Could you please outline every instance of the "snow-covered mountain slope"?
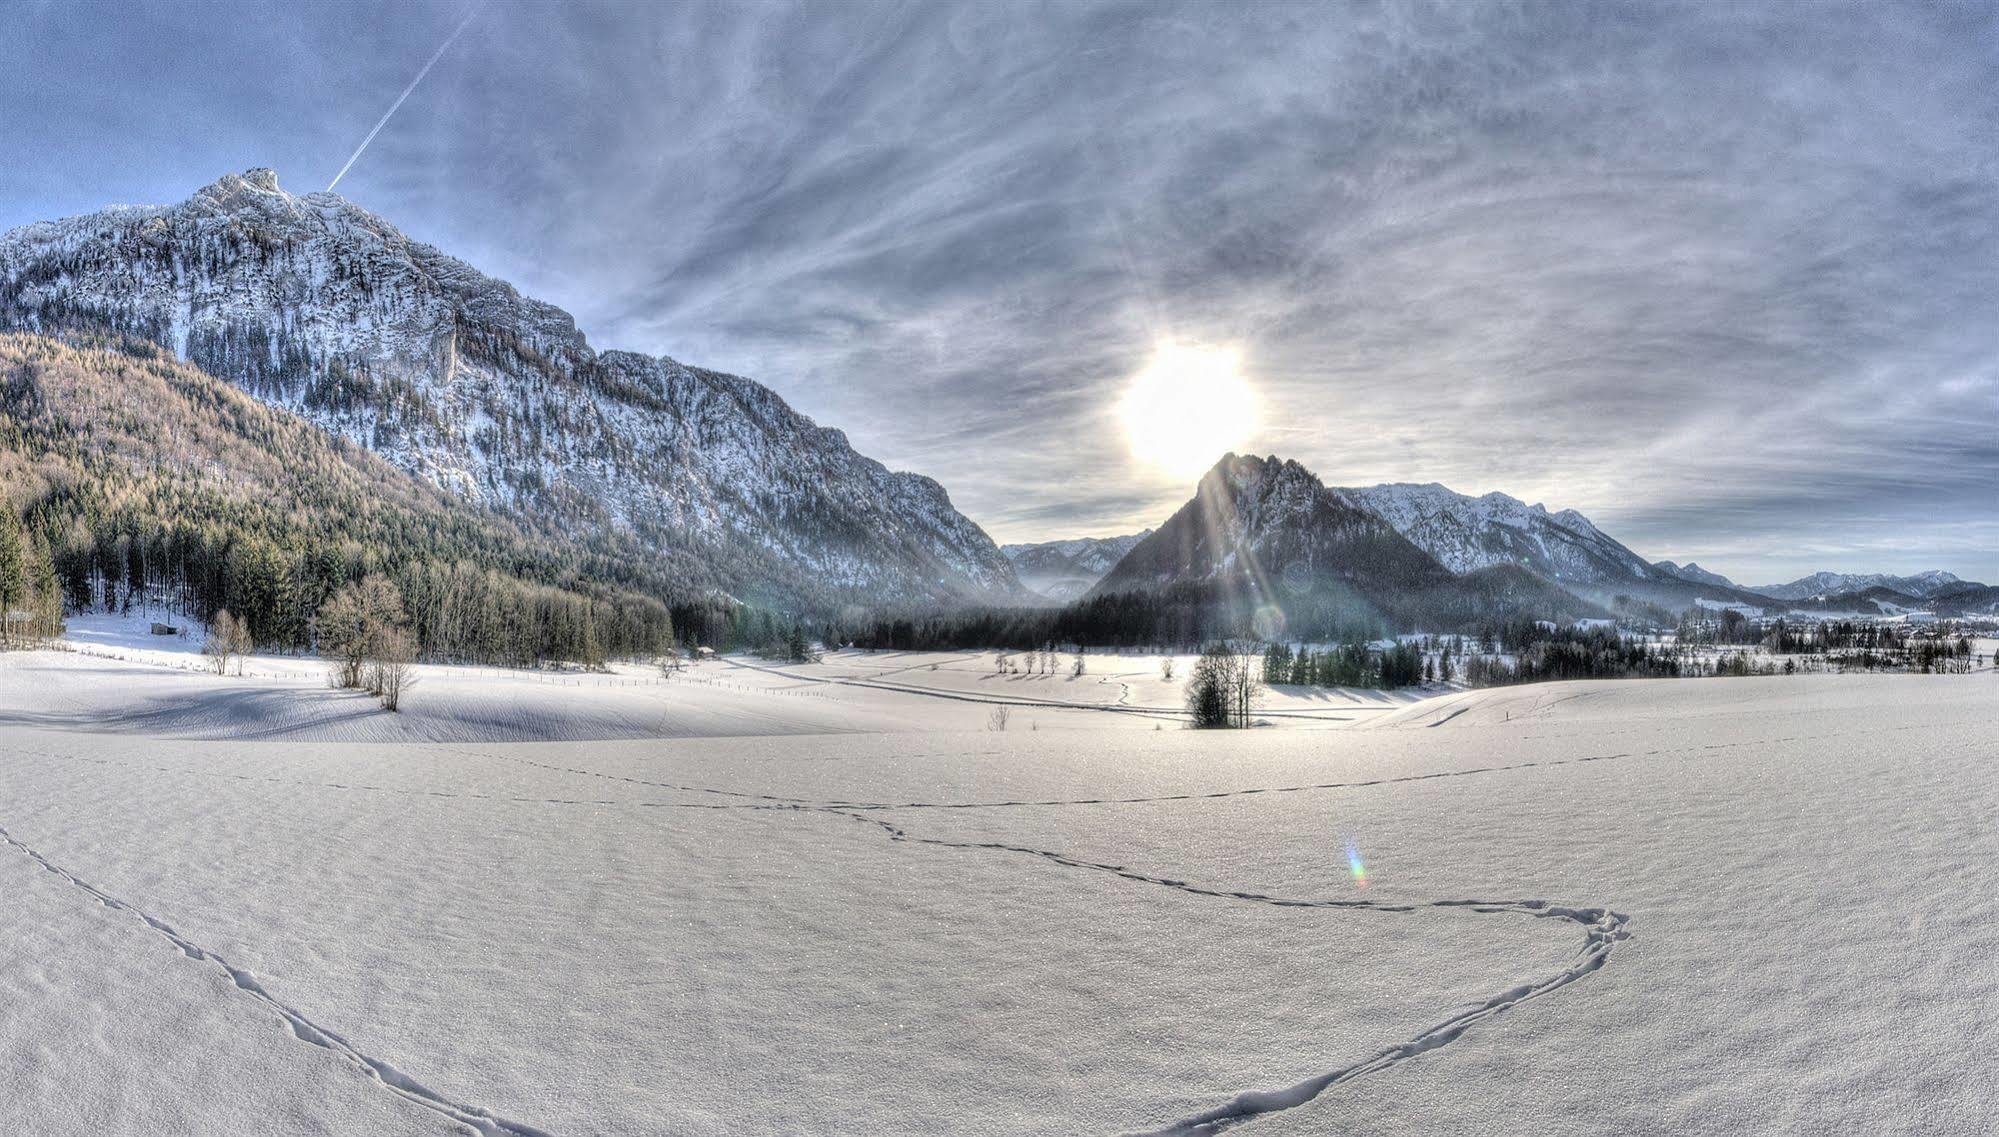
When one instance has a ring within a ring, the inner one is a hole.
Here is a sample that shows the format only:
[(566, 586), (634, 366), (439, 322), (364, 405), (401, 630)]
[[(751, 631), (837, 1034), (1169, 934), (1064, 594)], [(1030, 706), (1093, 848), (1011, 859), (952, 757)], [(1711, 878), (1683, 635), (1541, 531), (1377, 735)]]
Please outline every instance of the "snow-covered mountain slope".
[(1082, 596), (1139, 542), (1154, 531), (1147, 529), (1139, 533), (1107, 538), (1081, 538), (1038, 543), (1020, 543), (1001, 546), (1001, 551), (1013, 564), (1023, 584), (1044, 597), (1065, 602)]
[(1932, 570), (1908, 576), (1899, 576), (1881, 573), (1850, 573), (1818, 572), (1787, 583), (1758, 587), (1754, 591), (1779, 599), (1797, 600), (1859, 592), (1872, 588), (1884, 588), (1909, 596), (1924, 598), (1963, 582), (1953, 574), (1942, 570)]
[(1461, 573), (1500, 564), (1517, 564), (1548, 580), (1565, 584), (1596, 585), (1655, 577), (1651, 564), (1599, 530), (1574, 509), (1551, 514), (1543, 505), (1529, 505), (1497, 491), (1474, 499), (1439, 484), (1394, 483), (1334, 490), (1347, 501), (1374, 511), (1450, 570)]
[(1343, 491), (1328, 488), (1295, 460), (1228, 455), (1200, 480), (1194, 497), (1155, 532), (1137, 544), (1092, 590), (1092, 595), (1196, 589), (1207, 605), (1235, 611), (1260, 623), (1269, 615), (1282, 627), (1258, 628), (1259, 634), (1323, 635), (1348, 633), (1365, 626), (1435, 630), (1453, 629), (1472, 621), (1530, 614), (1558, 617), (1601, 612), (1515, 565), (1495, 564), (1455, 574), (1372, 509)]
[(1740, 588), (1732, 580), (1720, 574), (1709, 571), (1691, 561), (1684, 565), (1679, 565), (1671, 560), (1655, 562), (1652, 567), (1658, 571), (1690, 582), (1728, 588)]
[(1696, 566), (1673, 570), (1669, 561), (1654, 565), (1595, 526), (1586, 516), (1571, 508), (1557, 512), (1496, 492), (1473, 498), (1438, 484), (1395, 483), (1337, 489), (1345, 500), (1378, 513), (1407, 538), (1453, 571), (1464, 573), (1506, 565), (1515, 566), (1575, 594), (1608, 605), (1621, 596), (1678, 609), (1702, 599), (1767, 605), (1769, 601)]
[(893, 471), (855, 452), (840, 431), (819, 427), (756, 382), (637, 353), (593, 350), (569, 315), (418, 241), (336, 194), (288, 194), (268, 169), (225, 177), (176, 206), (128, 207), (28, 226), (0, 236), (0, 324), (41, 333), (99, 329), (152, 340), (208, 370), (469, 500), (561, 519), (581, 532), (609, 526), (631, 529), (649, 545), (706, 568), (706, 578), (687, 582), (773, 603), (1015, 601), (1025, 598), (1011, 564), (932, 479)]

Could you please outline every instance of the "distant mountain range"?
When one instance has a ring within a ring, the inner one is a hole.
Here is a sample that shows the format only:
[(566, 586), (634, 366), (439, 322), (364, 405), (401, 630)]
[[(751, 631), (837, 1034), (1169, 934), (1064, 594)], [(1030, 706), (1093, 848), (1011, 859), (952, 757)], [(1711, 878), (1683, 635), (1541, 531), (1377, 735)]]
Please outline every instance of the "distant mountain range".
[(1497, 492), (1474, 498), (1435, 484), (1392, 484), (1336, 490), (1347, 500), (1375, 511), (1405, 536), (1453, 571), (1464, 572), (1510, 564), (1599, 605), (1614, 605), (1619, 597), (1652, 603), (1677, 610), (1704, 599), (1726, 602), (1755, 602), (1756, 598), (1719, 577), (1694, 578), (1657, 567), (1597, 528), (1587, 517), (1572, 509), (1553, 512)]
[[(1199, 585), (1215, 593), (1215, 603), (1240, 608), (1298, 608), (1298, 596), (1316, 594), (1318, 609), (1370, 610), (1381, 615), (1470, 611), (1481, 617), (1538, 607), (1548, 613), (1605, 612), (1641, 601), (1674, 613), (1699, 603), (1892, 615), (1927, 607), (1945, 615), (1995, 610), (1999, 592), (1938, 571), (1908, 577), (1822, 573), (1788, 585), (1749, 589), (1691, 563), (1649, 562), (1572, 510), (1553, 512), (1498, 492), (1472, 498), (1435, 483), (1328, 488), (1295, 461), (1230, 455), (1204, 477), (1191, 501), (1088, 588), (1094, 596)], [(1060, 556), (1056, 544), (1007, 546), (1018, 565)], [(1081, 559), (1062, 560), (1065, 588), (1073, 590), (1088, 574)], [(1059, 546), (1100, 553), (1111, 545), (1070, 540)], [(1330, 604), (1334, 590), (1346, 599)]]
[(0, 327), (47, 335), (105, 332), (145, 340), (463, 499), (583, 534), (616, 529), (679, 567), (688, 590), (713, 589), (779, 606), (826, 609), (842, 603), (900, 604), (1016, 603), (1029, 599), (1010, 562), (929, 477), (892, 471), (853, 450), (842, 432), (817, 426), (759, 383), (658, 357), (592, 348), (568, 314), (490, 278), (333, 193), (288, 194), (269, 169), (224, 177), (178, 205), (116, 208), (0, 234)]
[(1552, 514), (1541, 504), (1531, 506), (1496, 491), (1474, 499), (1437, 484), (1392, 483), (1368, 487), (1341, 488), (1334, 491), (1344, 499), (1375, 512), (1450, 570), (1461, 573), (1502, 564), (1516, 564), (1556, 583), (1587, 586), (1653, 577), (1651, 567), (1645, 560), (1598, 530), (1585, 516), (1571, 509)]
[(1965, 582), (1949, 572), (1932, 570), (1909, 576), (1897, 576), (1886, 574), (1851, 574), (1819, 572), (1785, 584), (1752, 587), (1751, 591), (1778, 599), (1797, 600), (1859, 592), (1876, 587), (1882, 587), (1907, 596), (1928, 597)]
[(1023, 584), (1039, 595), (1060, 602), (1072, 601), (1086, 593), (1140, 541), (1154, 532), (1147, 529), (1139, 533), (1107, 538), (1084, 538), (1035, 543), (1002, 545), (1001, 551), (1013, 564)]

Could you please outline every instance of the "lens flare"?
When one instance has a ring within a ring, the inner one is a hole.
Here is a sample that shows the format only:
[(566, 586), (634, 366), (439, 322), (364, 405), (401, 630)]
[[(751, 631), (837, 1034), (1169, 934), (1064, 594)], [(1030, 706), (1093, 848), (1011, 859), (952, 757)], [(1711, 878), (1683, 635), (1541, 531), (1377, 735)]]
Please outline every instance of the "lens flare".
[(1368, 885), (1367, 870), (1355, 844), (1350, 839), (1345, 846), (1350, 873), (1356, 887), (1364, 890)]

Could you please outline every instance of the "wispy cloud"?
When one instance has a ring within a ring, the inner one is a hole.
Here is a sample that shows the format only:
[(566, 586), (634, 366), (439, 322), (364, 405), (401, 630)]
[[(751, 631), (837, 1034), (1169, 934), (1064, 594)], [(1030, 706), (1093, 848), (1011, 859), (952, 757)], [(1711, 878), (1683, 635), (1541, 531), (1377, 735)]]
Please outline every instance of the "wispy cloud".
[[(1237, 344), (1270, 409), (1260, 447), (1300, 458), (1330, 481), (1432, 480), (1580, 508), (1642, 551), (1770, 579), (1814, 568), (1948, 569), (1999, 577), (1999, 543), (1989, 542), (1999, 477), (1999, 11), (1986, 4), (1464, 4), (1446, 1), (1365, 6), (1203, 4), (531, 6), (494, 7), (466, 37), (481, 66), (438, 65), (420, 114), (400, 115), (342, 189), (421, 234), (573, 310), (598, 343), (651, 350), (756, 376), (889, 463), (930, 473), (1001, 539), (1129, 531), (1158, 521), (1187, 494), (1130, 462), (1111, 413), (1161, 335)], [(351, 76), (335, 109), (303, 110), (308, 88), (257, 109), (227, 80), (167, 90), (138, 65), (83, 100), (110, 130), (149, 132), (202, 115), (232, 123), (219, 141), (177, 137), (174, 192), (236, 167), (258, 116), (324, 141), (370, 120), (411, 61), (385, 47), (378, 72)], [(302, 12), (298, 28), (213, 31), (161, 7), (130, 55), (266, 52), (273, 73), (357, 37), (407, 45), (451, 28), (457, 6)], [(36, 151), (33, 129), (0, 144), (10, 164), (85, 184), (112, 160), (73, 139)], [(60, 69), (94, 47), (43, 43), (0, 83), (0, 94), (85, 81)], [(0, 209), (13, 219), (49, 192), (0, 173)]]

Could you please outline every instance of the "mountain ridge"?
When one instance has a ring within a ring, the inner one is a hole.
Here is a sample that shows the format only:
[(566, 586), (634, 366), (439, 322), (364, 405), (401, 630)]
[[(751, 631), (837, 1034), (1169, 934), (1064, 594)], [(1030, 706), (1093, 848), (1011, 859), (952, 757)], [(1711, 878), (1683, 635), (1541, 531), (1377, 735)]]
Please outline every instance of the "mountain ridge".
[(1801, 600), (1860, 592), (1879, 586), (1909, 597), (1926, 598), (1957, 585), (1978, 583), (1964, 581), (1948, 571), (1934, 569), (1914, 574), (1816, 572), (1786, 583), (1755, 587), (1751, 590), (1782, 600)]
[(634, 352), (593, 349), (570, 315), (429, 246), (336, 193), (289, 194), (262, 168), (225, 176), (176, 205), (120, 207), (0, 233), (0, 325), (30, 332), (106, 331), (147, 340), (470, 501), (585, 524), (629, 528), (647, 545), (701, 567), (688, 588), (723, 588), (759, 602), (826, 608), (845, 603), (1023, 602), (1028, 598), (1010, 563), (932, 478), (891, 470), (853, 450), (842, 432), (814, 423), (755, 381)]

